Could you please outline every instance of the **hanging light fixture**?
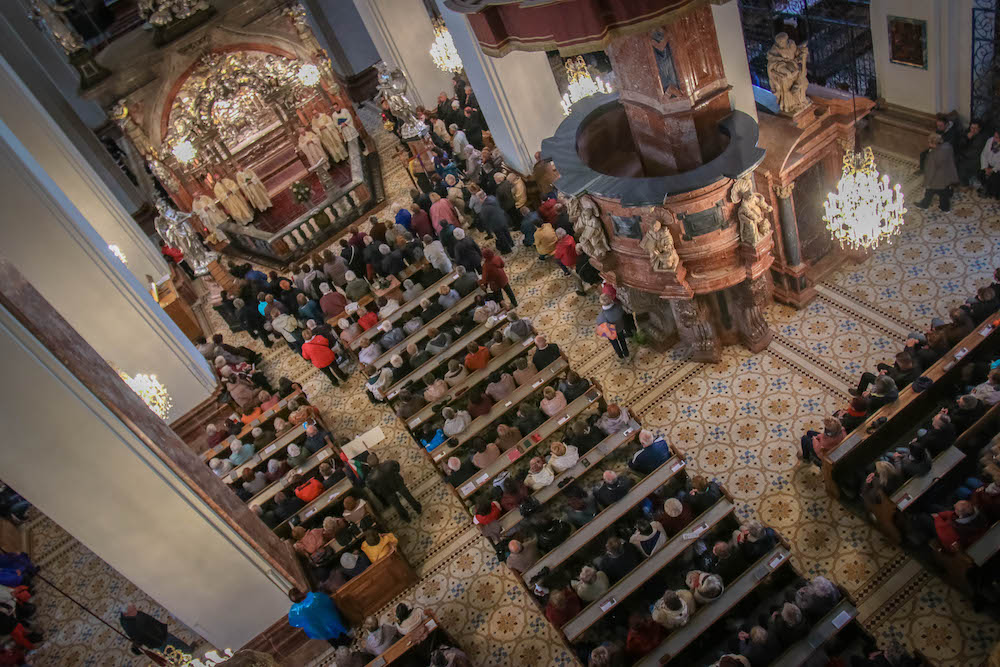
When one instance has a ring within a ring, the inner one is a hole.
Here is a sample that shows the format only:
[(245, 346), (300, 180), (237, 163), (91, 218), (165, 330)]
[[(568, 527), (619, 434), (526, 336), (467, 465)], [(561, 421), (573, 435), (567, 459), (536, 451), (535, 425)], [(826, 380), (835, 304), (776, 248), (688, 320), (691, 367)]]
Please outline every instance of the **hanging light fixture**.
[(172, 406), (172, 400), (166, 389), (157, 379), (155, 375), (140, 373), (133, 377), (124, 371), (112, 365), (121, 378), (146, 404), (156, 415), (165, 420)]
[[(842, 176), (835, 192), (829, 193), (825, 206), (824, 220), (833, 237), (842, 248), (856, 250), (871, 250), (884, 243), (888, 243), (900, 230), (906, 210), (900, 184), (891, 187), (888, 175), (880, 177), (871, 147), (866, 147), (860, 152), (845, 150)], [(857, 139), (856, 92), (858, 88), (857, 58), (853, 57), (854, 88), (852, 95), (855, 143)], [(850, 36), (851, 53), (854, 57), (854, 35), (851, 29)]]
[(187, 164), (193, 161), (197, 155), (197, 151), (190, 140), (185, 139), (178, 142), (172, 147), (171, 152), (178, 161), (183, 164)]
[(126, 256), (119, 246), (115, 244), (109, 244), (108, 249), (125, 265), (127, 265), (127, 260)]
[(842, 176), (835, 192), (831, 192), (825, 205), (824, 219), (828, 229), (843, 248), (870, 250), (889, 240), (900, 231), (906, 210), (900, 184), (891, 187), (888, 176), (879, 177), (872, 150), (867, 146), (861, 153), (849, 151), (845, 154)]
[(565, 60), (565, 65), (568, 84), (568, 90), (563, 96), (561, 103), (565, 115), (569, 115), (572, 105), (583, 98), (600, 93), (608, 93), (612, 91), (611, 87), (599, 77), (593, 78), (582, 55)]
[(438, 17), (433, 19), (435, 38), (430, 49), (430, 54), (436, 66), (443, 71), (456, 73), (462, 71), (463, 65), (451, 35), (443, 20)]
[(319, 69), (315, 64), (309, 63), (305, 63), (298, 69), (297, 76), (299, 82), (306, 86), (314, 86), (318, 84), (320, 79), (320, 73)]

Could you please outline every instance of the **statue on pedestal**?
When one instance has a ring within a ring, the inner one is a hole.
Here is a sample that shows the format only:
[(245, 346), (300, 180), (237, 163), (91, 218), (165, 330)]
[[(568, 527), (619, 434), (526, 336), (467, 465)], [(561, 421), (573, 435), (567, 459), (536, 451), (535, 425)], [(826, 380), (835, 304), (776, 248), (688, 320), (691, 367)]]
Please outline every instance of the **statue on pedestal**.
[(391, 113), (402, 123), (400, 130), (403, 139), (412, 139), (427, 131), (426, 127), (417, 117), (414, 104), (405, 96), (408, 85), (404, 76), (399, 69), (390, 70), (388, 65), (384, 61), (380, 61), (377, 65), (377, 87), (379, 95), (387, 104)]
[(186, 261), (196, 276), (208, 274), (210, 263), (217, 260), (219, 255), (206, 249), (201, 240), (189, 223), (192, 214), (180, 212), (169, 205), (164, 199), (157, 201), (157, 209), (159, 213), (154, 222), (154, 227), (164, 243), (181, 251)]
[(566, 201), (566, 208), (572, 222), (577, 241), (587, 255), (599, 260), (606, 255), (610, 248), (600, 217), (600, 213), (596, 205), (589, 197), (583, 196), (579, 197), (569, 197)]
[(761, 194), (754, 192), (753, 187), (752, 175), (748, 174), (735, 181), (730, 192), (730, 198), (733, 203), (739, 202), (738, 217), (740, 225), (739, 232), (741, 242), (754, 247), (766, 236), (771, 232), (771, 225), (764, 212), (771, 212), (773, 209)]
[(648, 252), (652, 271), (659, 272), (671, 272), (676, 270), (679, 263), (679, 258), (674, 246), (673, 239), (669, 231), (660, 220), (655, 220), (641, 240), (639, 246)]
[(782, 112), (794, 114), (811, 105), (805, 93), (808, 86), (806, 63), (808, 58), (808, 50), (806, 42), (798, 46), (783, 32), (775, 36), (775, 43), (767, 53), (767, 69), (770, 85)]

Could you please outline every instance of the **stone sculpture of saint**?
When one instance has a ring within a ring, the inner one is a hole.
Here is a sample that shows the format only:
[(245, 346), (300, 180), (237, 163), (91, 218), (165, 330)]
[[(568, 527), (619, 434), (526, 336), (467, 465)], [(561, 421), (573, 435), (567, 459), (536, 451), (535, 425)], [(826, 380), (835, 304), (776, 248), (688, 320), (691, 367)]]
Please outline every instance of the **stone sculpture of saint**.
[(162, 199), (157, 202), (158, 215), (154, 221), (154, 227), (164, 243), (181, 251), (185, 260), (196, 275), (206, 275), (210, 263), (218, 258), (218, 254), (207, 250), (203, 244), (200, 238), (189, 223), (191, 214), (179, 212)]
[(782, 112), (794, 114), (811, 104), (805, 94), (808, 85), (806, 64), (808, 57), (808, 49), (805, 43), (798, 46), (783, 32), (775, 36), (775, 43), (767, 53), (767, 69), (770, 85)]
[(640, 242), (640, 247), (648, 252), (652, 271), (659, 272), (668, 272), (675, 271), (679, 263), (679, 258), (674, 246), (673, 239), (670, 232), (660, 220), (655, 220)]
[(227, 177), (216, 182), (213, 191), (217, 199), (223, 206), (231, 218), (244, 225), (249, 224), (253, 219), (254, 215), (236, 182)]
[(193, 206), (193, 210), (204, 226), (209, 232), (209, 240), (218, 242), (228, 240), (224, 233), (219, 227), (222, 223), (226, 222), (229, 218), (225, 212), (219, 208), (215, 200), (203, 194), (194, 199)]
[(271, 207), (272, 203), (268, 191), (257, 174), (251, 169), (247, 168), (236, 173), (236, 178), (239, 186), (246, 197), (257, 210), (263, 211)]
[(304, 154), (311, 169), (322, 162), (328, 162), (328, 158), (323, 148), (319, 137), (314, 132), (304, 129), (300, 131), (300, 137), (298, 143), (299, 150)]
[(567, 210), (573, 223), (574, 233), (578, 242), (587, 255), (596, 259), (601, 259), (610, 249), (597, 207), (589, 197), (571, 197), (567, 203)]
[(765, 236), (771, 232), (771, 225), (765, 213), (773, 210), (762, 195), (753, 191), (753, 184), (751, 175), (745, 175), (734, 183), (730, 192), (730, 200), (740, 204), (737, 213), (740, 227), (739, 228), (740, 240), (744, 243), (755, 247)]
[(348, 154), (346, 149), (340, 132), (329, 115), (325, 113), (319, 113), (312, 119), (311, 123), (313, 131), (317, 134), (324, 148), (331, 157), (332, 162), (338, 162), (347, 158)]

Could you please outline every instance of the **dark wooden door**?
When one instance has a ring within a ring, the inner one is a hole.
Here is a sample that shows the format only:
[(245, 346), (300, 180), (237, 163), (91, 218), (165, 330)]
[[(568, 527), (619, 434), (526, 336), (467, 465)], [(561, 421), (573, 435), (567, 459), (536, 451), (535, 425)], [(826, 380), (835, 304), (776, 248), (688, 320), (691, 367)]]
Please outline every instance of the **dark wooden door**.
[(832, 247), (832, 239), (823, 219), (825, 201), (830, 187), (826, 181), (823, 163), (818, 162), (795, 180), (794, 199), (794, 206), (798, 228), (802, 257), (805, 262), (814, 263), (826, 255)]

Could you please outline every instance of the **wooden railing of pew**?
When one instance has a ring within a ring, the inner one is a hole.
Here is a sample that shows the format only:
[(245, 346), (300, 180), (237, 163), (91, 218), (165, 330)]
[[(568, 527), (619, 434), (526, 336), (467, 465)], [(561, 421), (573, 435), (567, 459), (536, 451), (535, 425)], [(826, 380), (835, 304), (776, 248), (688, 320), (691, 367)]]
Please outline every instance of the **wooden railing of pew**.
[[(458, 278), (458, 273), (453, 271), (437, 281), (423, 291), (417, 298), (401, 306), (387, 317), (378, 323), (388, 322), (395, 324), (404, 316), (419, 308), (421, 299), (434, 297), (441, 286), (449, 286)], [(349, 343), (349, 349), (357, 351), (366, 345), (379, 334), (378, 327), (376, 326), (363, 333)]]
[[(999, 327), (993, 327), (991, 323), (1000, 315), (997, 311), (940, 359), (923, 372), (923, 376), (932, 380), (934, 385), (918, 394), (910, 384), (900, 391), (897, 400), (884, 406), (872, 414), (831, 451), (821, 455), (823, 479), (828, 495), (836, 499), (842, 497), (837, 478), (843, 471), (852, 471), (876, 458), (891, 443), (912, 426), (914, 415), (918, 415), (937, 398), (936, 387), (943, 385), (942, 380), (955, 378), (960, 361), (984, 344), (995, 346), (1000, 342)], [(867, 429), (882, 417), (886, 422), (870, 434)]]
[(476, 289), (434, 318), (412, 334), (405, 338), (397, 345), (386, 351), (374, 361), (372, 365), (377, 371), (387, 364), (393, 355), (403, 353), (409, 343), (417, 343), (425, 339), (432, 328), (439, 329), (444, 326), (454, 318), (460, 316), (473, 305), (476, 297), (484, 293), (480, 287)]
[(304, 397), (302, 390), (296, 390), (282, 399), (272, 408), (262, 413), (259, 418), (244, 426), (238, 434), (229, 437), (213, 447), (208, 449), (201, 453), (202, 460), (207, 463), (213, 458), (228, 450), (233, 441), (241, 440), (250, 434), (253, 428), (265, 425), (283, 412), (287, 413), (287, 404), (291, 401), (299, 399), (302, 404), (308, 405), (308, 401)]
[[(391, 286), (383, 290), (376, 290), (373, 285), (371, 291), (356, 301), (357, 306), (367, 306), (380, 297), (390, 295), (394, 292), (400, 290), (402, 282), (425, 268), (428, 264), (425, 259), (420, 262), (409, 265), (403, 269), (398, 276), (393, 276)], [(346, 310), (331, 317), (326, 318), (326, 323), (334, 327), (340, 320), (352, 314)]]
[(424, 619), (421, 625), (400, 639), (388, 649), (367, 663), (366, 667), (384, 667), (404, 660), (407, 665), (429, 663), (429, 655), (424, 655), (443, 643), (458, 647), (442, 628), (436, 616), (430, 610), (423, 610)]

